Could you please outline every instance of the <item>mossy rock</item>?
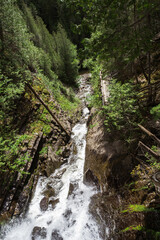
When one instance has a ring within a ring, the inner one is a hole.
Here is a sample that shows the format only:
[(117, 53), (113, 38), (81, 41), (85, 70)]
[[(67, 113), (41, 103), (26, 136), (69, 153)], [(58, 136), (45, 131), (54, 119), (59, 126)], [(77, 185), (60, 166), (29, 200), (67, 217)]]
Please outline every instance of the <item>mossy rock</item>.
[(49, 197), (54, 197), (55, 195), (55, 190), (52, 188), (50, 188), (46, 190), (42, 193), (46, 196), (45, 197), (51, 198)]

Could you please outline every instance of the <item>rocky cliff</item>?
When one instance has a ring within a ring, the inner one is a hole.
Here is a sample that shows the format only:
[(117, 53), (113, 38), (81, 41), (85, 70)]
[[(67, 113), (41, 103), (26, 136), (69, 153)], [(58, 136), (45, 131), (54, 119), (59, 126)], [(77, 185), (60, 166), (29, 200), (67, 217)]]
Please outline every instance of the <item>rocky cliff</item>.
[[(87, 136), (86, 157), (84, 172), (91, 171), (93, 175), (97, 178), (99, 186), (102, 192), (108, 191), (108, 187), (119, 187), (123, 185), (130, 177), (130, 173), (135, 165), (134, 160), (131, 155), (128, 151), (126, 144), (123, 139), (121, 141), (120, 135), (114, 134), (109, 134), (106, 130), (103, 117), (96, 113), (94, 109), (92, 109), (90, 119), (88, 123), (88, 128), (89, 128)], [(87, 173), (86, 176), (87, 178)]]
[[(155, 236), (160, 239), (158, 234), (159, 230), (157, 223), (160, 221), (159, 206), (160, 201), (153, 184), (148, 173), (152, 170), (149, 165), (145, 165), (145, 170), (140, 166), (136, 159), (136, 146), (135, 142), (129, 146), (121, 137), (119, 133), (115, 133), (109, 134), (106, 130), (102, 116), (99, 116), (93, 108), (88, 123), (88, 130), (86, 152), (86, 158), (84, 170), (84, 181), (88, 184), (94, 184), (100, 189), (100, 193), (99, 193), (93, 197), (90, 206), (90, 211), (101, 226), (102, 239), (115, 239), (113, 240), (128, 239), (132, 240), (139, 239), (155, 239)], [(133, 177), (135, 170), (137, 175)]]

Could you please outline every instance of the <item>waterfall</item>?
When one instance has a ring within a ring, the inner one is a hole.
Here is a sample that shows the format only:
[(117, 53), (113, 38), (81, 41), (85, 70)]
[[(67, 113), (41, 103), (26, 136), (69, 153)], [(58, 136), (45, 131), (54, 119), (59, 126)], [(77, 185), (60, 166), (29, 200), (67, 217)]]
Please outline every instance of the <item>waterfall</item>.
[[(30, 204), (26, 217), (22, 219), (12, 220), (10, 224), (4, 226), (3, 230), (4, 234), (2, 240), (39, 240), (43, 239), (50, 240), (101, 240), (98, 226), (89, 212), (89, 205), (91, 197), (96, 193), (96, 188), (83, 184), (83, 173), (85, 158), (86, 137), (87, 131), (87, 120), (89, 115), (89, 111), (85, 104), (85, 99), (90, 90), (90, 86), (86, 84), (85, 80), (82, 76), (80, 86), (81, 92), (80, 96), (84, 105), (83, 114), (80, 122), (73, 127), (72, 132), (73, 149), (67, 163), (63, 165), (58, 169), (48, 178), (43, 176), (38, 181), (34, 196)], [(44, 211), (40, 208), (40, 203), (44, 196), (44, 192), (48, 189), (54, 189), (54, 195), (49, 198), (48, 210)]]

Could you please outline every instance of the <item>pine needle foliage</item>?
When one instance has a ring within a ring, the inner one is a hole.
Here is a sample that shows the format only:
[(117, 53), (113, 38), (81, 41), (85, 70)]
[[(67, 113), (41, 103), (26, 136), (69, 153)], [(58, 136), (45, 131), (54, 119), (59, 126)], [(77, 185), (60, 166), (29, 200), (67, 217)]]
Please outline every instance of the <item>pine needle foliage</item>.
[(107, 105), (103, 107), (105, 115), (106, 115), (105, 125), (107, 126), (108, 131), (114, 130), (115, 129), (120, 130), (124, 130), (128, 128), (130, 129), (136, 127), (137, 123), (141, 121), (142, 117), (140, 111), (137, 100), (137, 93), (135, 90), (135, 85), (134, 85), (130, 83), (120, 84), (122, 83), (115, 81), (117, 80), (112, 80), (112, 81), (109, 87), (110, 96), (108, 99), (108, 103)]
[(71, 91), (64, 95), (61, 89), (65, 88), (61, 81), (69, 85), (76, 84), (76, 79), (78, 72), (78, 63), (76, 59), (76, 49), (67, 37), (65, 31), (62, 27), (58, 27), (57, 33), (50, 34), (41, 18), (37, 14), (34, 8), (30, 8), (25, 4), (16, 0), (1, 0), (0, 17), (0, 89), (0, 132), (1, 136), (0, 141), (0, 151), (1, 155), (0, 162), (0, 170), (17, 171), (23, 167), (28, 158), (23, 156), (19, 158), (18, 154), (19, 148), (18, 144), (19, 138), (17, 134), (18, 130), (14, 124), (16, 114), (16, 110), (20, 100), (25, 98), (26, 88), (26, 82), (34, 83), (40, 86), (41, 84), (47, 88), (57, 101), (63, 101), (70, 110), (72, 106), (78, 105)]

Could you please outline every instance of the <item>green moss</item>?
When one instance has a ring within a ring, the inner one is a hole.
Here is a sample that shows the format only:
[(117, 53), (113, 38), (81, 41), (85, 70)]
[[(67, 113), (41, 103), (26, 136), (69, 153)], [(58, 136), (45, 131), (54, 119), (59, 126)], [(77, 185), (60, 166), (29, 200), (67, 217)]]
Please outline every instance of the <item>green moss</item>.
[(43, 127), (43, 131), (44, 135), (48, 135), (51, 131), (51, 129), (52, 129), (50, 125), (44, 125)]
[(155, 211), (155, 209), (153, 208), (147, 208), (146, 206), (142, 205), (134, 204), (136, 205), (129, 205), (127, 209), (123, 210), (122, 213), (123, 213), (130, 212), (128, 213), (137, 212), (146, 212)]
[(48, 146), (45, 146), (41, 149), (40, 154), (40, 155), (44, 155), (47, 154), (48, 150)]
[(140, 225), (134, 226), (136, 225), (132, 225), (128, 227), (127, 227), (123, 230), (120, 232), (134, 231), (132, 230), (137, 231), (143, 231), (144, 229), (144, 227)]
[(57, 156), (61, 155), (61, 154), (63, 150), (61, 148), (57, 150), (56, 153)]
[(98, 123), (96, 123), (92, 125), (91, 123), (89, 126), (90, 130), (91, 129), (98, 125)]

